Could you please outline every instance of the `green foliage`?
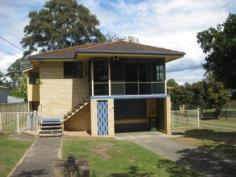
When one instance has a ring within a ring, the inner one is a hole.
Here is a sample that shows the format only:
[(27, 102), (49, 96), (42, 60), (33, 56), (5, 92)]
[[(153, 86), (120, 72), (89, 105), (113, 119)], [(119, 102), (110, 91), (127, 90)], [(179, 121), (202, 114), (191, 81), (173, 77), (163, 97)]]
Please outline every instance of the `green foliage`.
[(211, 81), (208, 82), (204, 81), (200, 81), (192, 84), (186, 84), (183, 86), (176, 86), (171, 88), (170, 90), (170, 94), (172, 102), (172, 108), (174, 109), (178, 109), (182, 105), (187, 105), (191, 107), (198, 108), (200, 108), (201, 113), (202, 113), (204, 108), (214, 108), (215, 112), (216, 119), (219, 115), (223, 107), (228, 100), (228, 94), (223, 85), (221, 82)]
[(174, 87), (178, 85), (174, 79), (170, 79), (168, 80), (167, 81), (167, 86), (170, 87)]
[(80, 4), (78, 4), (76, 0), (51, 0), (47, 1), (43, 8), (39, 12), (33, 11), (29, 13), (30, 22), (24, 29), (25, 35), (21, 42), (24, 48), (28, 48), (24, 55), (30, 55), (33, 51), (37, 51), (39, 47), (42, 51), (60, 48), (62, 48), (79, 44), (83, 44), (89, 42), (95, 41), (96, 42), (104, 41), (105, 39), (103, 35), (98, 28), (99, 22), (96, 16), (91, 14), (87, 8)]
[(27, 95), (27, 77), (24, 73), (19, 79), (18, 77), (18, 81), (19, 85), (18, 86), (11, 89), (10, 94), (11, 95), (17, 97), (24, 98), (26, 101)]
[(192, 93), (192, 95), (190, 103), (192, 107), (196, 107), (200, 108), (200, 111), (202, 114), (203, 110), (203, 109), (206, 105), (207, 100), (206, 97), (207, 88), (206, 84), (207, 85), (204, 81), (200, 81), (200, 82), (193, 83), (190, 87), (190, 89)]
[(169, 91), (170, 96), (171, 98), (172, 104), (172, 108), (175, 109), (179, 109), (180, 106), (187, 103), (186, 95), (187, 97), (186, 91), (184, 86), (176, 86), (172, 88)]
[(206, 62), (203, 66), (207, 71), (207, 72), (212, 74), (216, 80), (222, 81), (227, 88), (236, 89), (236, 71), (235, 73), (236, 64), (236, 14), (229, 14), (229, 15), (225, 22), (219, 25), (215, 28), (212, 27), (207, 30), (198, 33), (197, 36), (198, 42), (206, 55)]
[(4, 85), (4, 75), (0, 70), (0, 85)]
[(19, 84), (19, 80), (22, 75), (22, 71), (26, 68), (30, 66), (30, 65), (27, 59), (23, 58), (19, 58), (21, 59), (17, 59), (13, 64), (11, 64), (7, 70), (7, 72), (6, 76), (10, 77), (11, 81), (11, 87), (13, 87), (13, 88), (18, 86)]
[(207, 93), (207, 100), (209, 107), (214, 108), (215, 110), (215, 116), (217, 119), (223, 107), (228, 100), (228, 94), (226, 90), (224, 89), (224, 85), (220, 82), (209, 82), (207, 88), (208, 86)]

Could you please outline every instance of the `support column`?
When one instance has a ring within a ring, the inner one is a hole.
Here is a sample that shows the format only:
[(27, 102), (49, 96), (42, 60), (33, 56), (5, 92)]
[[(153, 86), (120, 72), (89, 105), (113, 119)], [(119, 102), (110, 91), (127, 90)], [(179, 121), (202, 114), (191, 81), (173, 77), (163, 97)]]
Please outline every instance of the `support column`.
[[(91, 99), (90, 103), (91, 109), (91, 135), (94, 136), (98, 136), (98, 116), (97, 111), (98, 113), (97, 106), (99, 100), (95, 99)], [(107, 103), (108, 109), (107, 107), (108, 118), (107, 123), (108, 121), (108, 134), (105, 136), (114, 136), (115, 132), (114, 134), (114, 99), (101, 99), (107, 101)]]
[(91, 93), (93, 97), (94, 95), (94, 71), (93, 68), (94, 70), (93, 63), (93, 58), (91, 61)]
[(91, 99), (90, 101), (91, 117), (91, 134), (92, 136), (96, 136), (98, 135), (97, 122), (97, 100), (95, 99)]
[(171, 134), (171, 102), (170, 97), (166, 97), (164, 100), (164, 110), (165, 114), (164, 112), (165, 118), (165, 122), (164, 120), (165, 124), (165, 128), (164, 132), (169, 135)]
[(114, 99), (109, 99), (107, 100), (108, 102), (108, 136), (114, 136), (115, 132), (114, 127)]
[(108, 86), (109, 96), (111, 96), (111, 68), (110, 63), (110, 59), (109, 57), (108, 66)]

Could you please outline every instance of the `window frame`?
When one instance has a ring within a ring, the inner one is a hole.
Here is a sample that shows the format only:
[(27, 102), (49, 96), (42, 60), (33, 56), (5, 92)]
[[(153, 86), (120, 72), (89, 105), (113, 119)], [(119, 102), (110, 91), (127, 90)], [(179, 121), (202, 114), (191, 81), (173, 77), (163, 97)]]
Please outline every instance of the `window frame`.
[[(82, 78), (84, 77), (84, 66), (83, 62), (63, 62), (63, 68), (64, 72), (63, 73), (64, 79)], [(67, 69), (65, 68), (68, 67)]]

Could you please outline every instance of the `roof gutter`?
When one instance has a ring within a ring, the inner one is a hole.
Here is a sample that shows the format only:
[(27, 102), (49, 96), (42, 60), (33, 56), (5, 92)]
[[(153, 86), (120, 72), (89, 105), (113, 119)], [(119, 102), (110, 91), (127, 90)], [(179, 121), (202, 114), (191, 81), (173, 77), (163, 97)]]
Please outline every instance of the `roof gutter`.
[(135, 55), (133, 54), (142, 55), (166, 55), (164, 56), (168, 55), (179, 56), (183, 56), (186, 54), (183, 52), (176, 53), (172, 53), (156, 52), (142, 52), (132, 51), (134, 52), (130, 51), (129, 52), (125, 51), (111, 51), (103, 50), (99, 51), (87, 50), (80, 50), (75, 53), (80, 54), (80, 53), (85, 54), (128, 54)]

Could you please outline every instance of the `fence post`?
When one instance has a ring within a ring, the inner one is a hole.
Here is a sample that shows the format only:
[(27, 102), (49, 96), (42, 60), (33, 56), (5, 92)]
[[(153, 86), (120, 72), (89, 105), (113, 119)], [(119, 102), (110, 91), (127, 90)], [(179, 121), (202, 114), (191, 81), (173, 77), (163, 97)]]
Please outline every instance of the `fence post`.
[(17, 120), (16, 124), (17, 122), (17, 134), (21, 133), (20, 132), (19, 127), (19, 112), (17, 112), (16, 122)]
[(0, 112), (0, 133), (3, 129), (2, 122), (2, 116)]
[(33, 125), (33, 130), (37, 131), (38, 125), (38, 118), (37, 111), (33, 111), (33, 117), (32, 115)]
[(174, 123), (175, 119), (173, 111), (172, 112), (172, 116), (171, 114), (172, 122), (172, 129), (174, 129), (175, 124)]
[(199, 129), (200, 127), (200, 111), (198, 107), (197, 112), (197, 125)]

